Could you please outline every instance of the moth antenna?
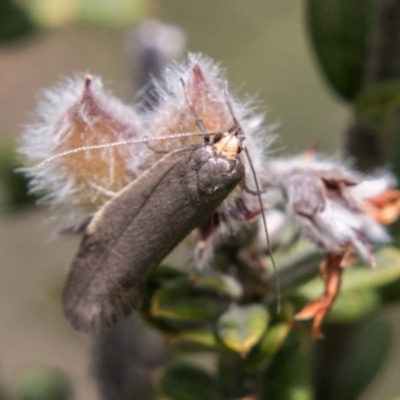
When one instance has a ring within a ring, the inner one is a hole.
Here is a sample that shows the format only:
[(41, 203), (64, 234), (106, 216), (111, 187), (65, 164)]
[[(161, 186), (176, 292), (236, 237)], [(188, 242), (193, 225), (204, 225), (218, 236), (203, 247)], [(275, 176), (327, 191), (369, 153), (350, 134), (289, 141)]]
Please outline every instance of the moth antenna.
[(205, 139), (205, 143), (210, 141), (209, 135), (210, 135), (205, 126), (202, 120), (195, 109), (192, 102), (191, 101), (184, 81), (183, 78), (179, 78), (182, 84), (185, 96), (189, 106), (195, 118), (195, 122), (197, 126), (204, 135)]
[[(110, 148), (132, 144), (144, 143), (154, 141), (196, 136), (204, 136), (204, 133), (190, 132), (183, 133), (179, 133), (156, 137), (152, 137), (139, 139), (130, 139), (95, 145), (83, 146), (61, 152), (52, 156), (47, 158), (36, 165), (35, 168), (39, 168), (48, 163), (56, 159), (64, 157), (68, 155), (80, 152), (101, 149)], [(218, 135), (218, 132), (208, 132), (207, 135)]]
[[(242, 145), (242, 149), (246, 155), (247, 160), (248, 160), (255, 184), (256, 188), (256, 193), (260, 208), (263, 226), (269, 252), (269, 255), (275, 277), (275, 281), (277, 301), (277, 312), (280, 313), (281, 309), (281, 296), (279, 275), (278, 275), (275, 261), (273, 256), (270, 238), (265, 215), (263, 209), (263, 205), (260, 193), (261, 193), (260, 187), (254, 166), (251, 159), (247, 148)], [(228, 90), (228, 86), (227, 81), (225, 81), (224, 92), (226, 103), (234, 123), (238, 130), (241, 136), (241, 139), (244, 140), (244, 135), (243, 130), (240, 124), (233, 111), (233, 108), (229, 99)]]

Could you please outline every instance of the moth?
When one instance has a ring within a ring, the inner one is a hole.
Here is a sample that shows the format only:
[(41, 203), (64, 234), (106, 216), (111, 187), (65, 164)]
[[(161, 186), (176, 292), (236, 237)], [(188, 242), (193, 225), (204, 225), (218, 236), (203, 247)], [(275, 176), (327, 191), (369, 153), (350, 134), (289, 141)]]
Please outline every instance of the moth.
[[(221, 203), (243, 178), (243, 165), (238, 157), (228, 158), (215, 147), (218, 142), (181, 148), (169, 153), (107, 203), (96, 213), (86, 229), (77, 255), (73, 262), (62, 297), (64, 312), (67, 318), (76, 330), (89, 331), (97, 331), (104, 327), (110, 327), (139, 307), (142, 299), (144, 286), (151, 271), (195, 228), (210, 217)], [(229, 139), (236, 141), (235, 132), (227, 134)]]
[[(240, 198), (243, 184), (250, 174), (259, 193), (259, 186), (253, 166), (242, 142), (245, 138), (241, 124), (235, 115), (225, 81), (220, 79), (214, 66), (195, 56), (189, 61), (186, 72), (177, 69), (175, 79), (180, 86), (175, 88), (176, 94), (161, 93), (160, 97), (169, 99), (150, 116), (155, 121), (147, 132), (153, 138), (122, 136), (130, 129), (138, 133), (140, 128), (134, 129), (119, 116), (121, 106), (114, 107), (114, 113), (107, 113), (103, 107), (104, 98), (94, 92), (92, 78), (86, 78), (83, 93), (52, 126), (58, 136), (56, 143), (39, 166), (51, 169), (51, 164), (61, 162), (60, 173), (77, 176), (72, 184), (64, 185), (75, 189), (70, 196), (70, 204), (102, 204), (85, 228), (81, 244), (72, 265), (62, 297), (64, 313), (75, 329), (89, 332), (111, 327), (140, 306), (144, 287), (149, 274), (175, 246), (183, 240), (192, 230), (206, 222), (220, 208), (220, 215), (230, 216), (242, 213), (251, 217), (257, 214), (246, 209), (246, 202)], [(120, 165), (120, 160), (136, 160), (137, 155), (123, 153), (130, 144), (142, 144), (141, 152), (148, 152), (155, 162), (149, 168), (147, 163), (131, 182), (119, 184), (121, 171), (125, 173), (129, 168)], [(60, 187), (61, 177), (51, 182), (57, 187), (50, 195), (50, 203), (58, 199), (58, 193), (66, 188)], [(40, 179), (49, 172), (33, 175), (33, 181), (38, 187), (47, 189)], [(174, 110), (165, 111), (174, 101), (178, 104)], [(258, 211), (262, 208), (261, 197), (257, 202)], [(250, 123), (257, 128), (260, 121)], [(171, 98), (180, 96), (180, 103)], [(239, 154), (244, 148), (246, 157)], [(109, 201), (97, 200), (105, 196)], [(209, 240), (210, 232), (203, 240)], [(259, 144), (250, 141), (250, 146)], [(225, 201), (231, 196), (233, 200)], [(79, 146), (82, 142), (88, 145)], [(112, 135), (116, 132), (116, 140)]]

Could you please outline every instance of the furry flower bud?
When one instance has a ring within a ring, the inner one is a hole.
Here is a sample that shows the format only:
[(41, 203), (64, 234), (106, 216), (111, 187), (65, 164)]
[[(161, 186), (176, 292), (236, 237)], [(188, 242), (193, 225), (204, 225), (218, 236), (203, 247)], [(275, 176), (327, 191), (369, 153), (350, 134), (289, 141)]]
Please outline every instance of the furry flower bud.
[(86, 77), (81, 76), (65, 82), (54, 89), (45, 92), (38, 109), (38, 122), (28, 127), (23, 136), (20, 151), (31, 165), (52, 157), (58, 154), (83, 147), (80, 151), (57, 158), (39, 168), (29, 167), (24, 170), (31, 179), (31, 192), (44, 195), (42, 201), (58, 209), (57, 215), (63, 226), (77, 227), (115, 193), (139, 175), (143, 169), (142, 165), (148, 150), (145, 145), (140, 145), (140, 156), (137, 146), (106, 147), (94, 150), (89, 147), (134, 138), (140, 138), (143, 133), (135, 111), (104, 91), (100, 78)]
[(382, 224), (374, 207), (377, 198), (385, 197), (385, 193), (392, 193), (392, 208), (390, 222), (398, 216), (393, 208), (400, 197), (400, 193), (391, 189), (396, 183), (392, 175), (385, 173), (369, 176), (364, 176), (349, 169), (339, 162), (329, 161), (312, 158), (297, 157), (292, 159), (281, 159), (271, 160), (267, 165), (273, 185), (281, 188), (287, 203), (287, 213), (295, 218), (302, 232), (315, 243), (325, 250), (328, 254), (342, 254), (350, 244), (365, 260), (371, 260), (371, 251), (368, 241), (379, 244), (386, 243), (390, 238)]
[[(204, 130), (211, 133), (224, 133), (234, 126), (234, 121), (227, 104), (226, 94), (232, 106), (234, 115), (243, 129), (245, 136), (245, 144), (248, 149), (252, 159), (258, 179), (262, 181), (265, 174), (264, 166), (267, 158), (267, 153), (272, 137), (262, 125), (264, 116), (254, 114), (249, 101), (241, 102), (226, 92), (226, 82), (223, 71), (213, 62), (202, 55), (190, 54), (186, 63), (178, 65), (173, 65), (167, 69), (161, 82), (155, 82), (153, 86), (156, 93), (157, 103), (144, 116), (150, 137), (162, 136), (182, 132), (201, 132), (191, 107), (190, 103), (204, 126)], [(254, 187), (254, 179), (247, 157), (241, 156), (241, 160), (245, 167), (245, 181), (243, 185), (237, 187), (216, 212), (214, 217), (198, 230), (198, 242), (196, 254), (196, 264), (201, 266), (208, 262), (206, 254), (212, 253), (213, 247), (225, 237), (230, 236), (242, 228), (242, 221), (253, 221), (261, 210), (256, 197), (245, 190), (244, 186)], [(180, 147), (203, 142), (205, 137), (199, 136), (191, 136), (175, 140), (152, 142), (151, 147), (155, 152), (153, 156), (155, 160), (162, 154)]]

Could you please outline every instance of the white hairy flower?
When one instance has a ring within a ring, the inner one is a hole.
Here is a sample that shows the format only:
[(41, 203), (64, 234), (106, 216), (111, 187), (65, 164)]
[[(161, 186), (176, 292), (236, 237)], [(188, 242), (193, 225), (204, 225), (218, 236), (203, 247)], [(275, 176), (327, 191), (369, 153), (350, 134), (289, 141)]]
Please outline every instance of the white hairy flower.
[(27, 127), (22, 137), (20, 149), (29, 167), (25, 168), (26, 174), (31, 178), (30, 187), (32, 192), (43, 196), (42, 201), (56, 209), (55, 217), (61, 220), (61, 227), (77, 227), (83, 222), (116, 192), (120, 190), (142, 172), (142, 165), (147, 149), (143, 144), (139, 148), (130, 146), (106, 147), (94, 150), (89, 149), (59, 157), (38, 167), (34, 165), (60, 153), (83, 147), (110, 143), (116, 141), (144, 137), (136, 112), (108, 93), (103, 90), (100, 78), (79, 76), (73, 79), (66, 80), (52, 89), (45, 91), (37, 109), (37, 121)]
[(352, 245), (365, 260), (371, 260), (371, 250), (369, 242), (378, 244), (387, 243), (390, 238), (377, 215), (372, 212), (373, 204), (376, 198), (386, 193), (397, 183), (390, 173), (384, 173), (368, 176), (353, 171), (342, 163), (330, 160), (321, 160), (315, 157), (297, 157), (281, 159), (269, 160), (266, 166), (270, 175), (270, 184), (281, 189), (286, 199), (286, 208), (288, 215), (294, 217), (303, 233), (328, 253), (335, 254), (342, 254), (347, 246)]

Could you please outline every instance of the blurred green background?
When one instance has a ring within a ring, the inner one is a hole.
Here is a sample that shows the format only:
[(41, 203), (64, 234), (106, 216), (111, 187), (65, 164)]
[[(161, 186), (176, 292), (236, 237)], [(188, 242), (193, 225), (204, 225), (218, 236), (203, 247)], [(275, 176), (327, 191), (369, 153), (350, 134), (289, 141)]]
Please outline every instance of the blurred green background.
[[(267, 111), (267, 124), (277, 124), (276, 132), (279, 136), (270, 152), (274, 155), (293, 154), (304, 150), (315, 140), (319, 141), (321, 151), (329, 154), (341, 152), (344, 132), (350, 122), (351, 109), (331, 91), (319, 71), (306, 30), (304, 2), (288, 0), (222, 0), (215, 2), (200, 0), (160, 0), (157, 4), (143, 1), (87, 2), (86, 8), (77, 13), (75, 0), (47, 0), (31, 2), (33, 17), (42, 24), (39, 29), (23, 23), (17, 32), (22, 36), (0, 43), (0, 147), (7, 146), (18, 138), (24, 125), (30, 122), (39, 91), (76, 72), (85, 71), (102, 76), (107, 88), (126, 101), (131, 101), (134, 96), (135, 65), (132, 32), (136, 22), (145, 15), (155, 16), (165, 22), (178, 25), (186, 34), (188, 51), (205, 53), (227, 69), (231, 87), (243, 94), (256, 95), (261, 109)], [(76, 250), (78, 240), (68, 239), (53, 243), (46, 243), (50, 230), (44, 223), (48, 215), (46, 211), (30, 209), (18, 212), (11, 211), (0, 214), (0, 250), (1, 268), (0, 291), (0, 381), (12, 385), (23, 366), (38, 363), (60, 368), (69, 374), (73, 382), (76, 398), (90, 400), (98, 398), (89, 370), (89, 338), (73, 331), (63, 317), (55, 294)], [(399, 392), (398, 372), (400, 368), (400, 340), (396, 340), (387, 365), (368, 389), (362, 399), (369, 400), (388, 398)], [(400, 336), (400, 313), (398, 309), (385, 310), (385, 315), (394, 325), (394, 339)], [(11, 5), (9, 1), (0, 0), (0, 16)], [(101, 7), (94, 4), (115, 4), (102, 14)], [(6, 21), (0, 17), (0, 27), (6, 28)], [(33, 33), (24, 36), (31, 28)]]

